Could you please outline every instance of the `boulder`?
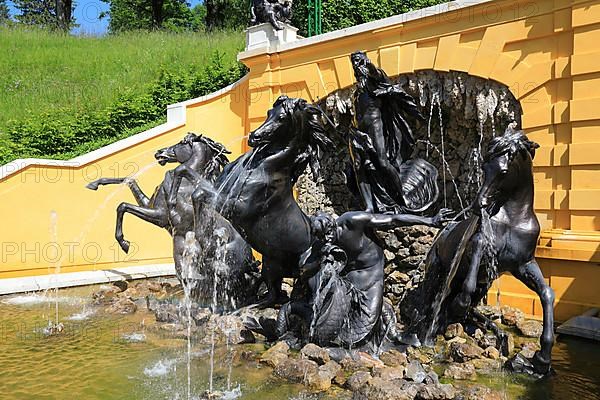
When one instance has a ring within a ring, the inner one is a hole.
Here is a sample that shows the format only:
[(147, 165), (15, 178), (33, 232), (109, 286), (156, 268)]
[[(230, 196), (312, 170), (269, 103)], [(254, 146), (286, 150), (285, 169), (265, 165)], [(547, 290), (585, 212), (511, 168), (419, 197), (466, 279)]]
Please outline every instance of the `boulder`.
[(487, 333), (489, 334), (485, 334), (478, 339), (477, 343), (480, 347), (484, 349), (490, 347), (497, 347), (497, 339), (496, 335), (492, 333)]
[(511, 307), (507, 306), (503, 306), (500, 308), (502, 323), (509, 326), (516, 326), (524, 320), (524, 315), (522, 311), (518, 309)]
[(487, 347), (484, 351), (484, 356), (491, 359), (496, 360), (500, 358), (500, 354), (499, 350), (494, 347)]
[(466, 400), (502, 400), (506, 397), (500, 393), (493, 391), (485, 386), (478, 385), (472, 386), (467, 388), (462, 397)]
[(434, 371), (429, 371), (427, 374), (423, 383), (428, 384), (426, 385), (437, 384), (439, 383), (439, 378), (438, 374)]
[(345, 383), (345, 387), (354, 392), (356, 392), (363, 386), (372, 378), (370, 373), (366, 371), (357, 371), (348, 378)]
[(388, 351), (381, 354), (379, 358), (386, 365), (392, 367), (403, 366), (407, 365), (408, 360), (406, 354), (400, 352), (400, 351), (392, 349)]
[(385, 366), (382, 361), (375, 358), (369, 354), (365, 352), (359, 352), (353, 356), (353, 360), (356, 361), (361, 368), (372, 368)]
[(458, 380), (476, 380), (477, 376), (474, 366), (470, 363), (464, 363), (460, 364), (456, 363), (451, 363), (448, 367), (444, 372), (444, 377), (453, 379)]
[(463, 336), (464, 332), (464, 330), (463, 326), (459, 323), (455, 323), (448, 326), (445, 333), (444, 332), (444, 337), (449, 340), (454, 338)]
[(115, 298), (122, 290), (118, 287), (114, 285), (101, 285), (97, 291), (92, 294), (93, 304), (98, 305), (108, 305), (112, 303)]
[(406, 379), (410, 380), (417, 383), (420, 383), (424, 381), (427, 375), (427, 374), (422, 365), (419, 361), (413, 360), (408, 364), (406, 368), (405, 375)]
[(477, 371), (481, 372), (490, 373), (495, 371), (501, 369), (502, 364), (500, 360), (495, 360), (488, 358), (482, 358), (480, 359), (475, 359), (470, 362), (475, 368)]
[(341, 370), (341, 366), (334, 361), (329, 361), (323, 365), (321, 365), (315, 373), (309, 373), (306, 377), (306, 383), (309, 388), (314, 391), (325, 391), (329, 389), (332, 385), (332, 381)]
[(467, 362), (467, 361), (479, 358), (483, 355), (484, 350), (477, 346), (466, 343), (452, 343), (450, 350), (450, 354), (452, 358), (455, 362)]
[(455, 388), (450, 384), (435, 384), (431, 385), (425, 385), (420, 388), (416, 395), (415, 400), (451, 400), (455, 399), (457, 393)]
[(397, 381), (387, 381), (381, 378), (372, 378), (359, 388), (353, 395), (353, 400), (414, 400), (414, 394), (411, 395), (411, 393), (403, 388)]
[(308, 376), (318, 374), (318, 366), (316, 362), (306, 359), (299, 359), (287, 358), (282, 361), (275, 367), (274, 374), (279, 377), (294, 383), (306, 383)]
[(320, 365), (324, 365), (330, 361), (330, 356), (328, 351), (314, 344), (310, 343), (306, 345), (301, 349), (301, 356), (310, 360), (314, 361)]
[(260, 358), (260, 362), (268, 365), (272, 367), (272, 368), (276, 368), (282, 363), (288, 359), (289, 346), (284, 341), (279, 342), (267, 350)]
[(521, 349), (518, 354), (520, 354), (526, 358), (530, 359), (534, 357), (536, 350), (537, 352), (540, 348), (540, 347), (538, 343), (527, 343), (523, 344)]
[(422, 364), (430, 364), (433, 360), (431, 356), (426, 353), (428, 349), (424, 347), (417, 348), (413, 347), (409, 347), (407, 350), (408, 355), (410, 360), (416, 360), (420, 362)]
[(543, 326), (541, 322), (533, 320), (524, 320), (517, 324), (517, 327), (522, 334), (527, 337), (538, 338), (541, 336), (543, 330)]
[(378, 377), (389, 381), (392, 380), (396, 380), (403, 379), (406, 367), (402, 366), (390, 367), (385, 366), (383, 367), (373, 368), (372, 373), (373, 377)]
[(112, 304), (105, 311), (112, 314), (134, 314), (137, 310), (137, 306), (135, 302), (131, 298), (127, 297), (121, 297), (112, 302)]

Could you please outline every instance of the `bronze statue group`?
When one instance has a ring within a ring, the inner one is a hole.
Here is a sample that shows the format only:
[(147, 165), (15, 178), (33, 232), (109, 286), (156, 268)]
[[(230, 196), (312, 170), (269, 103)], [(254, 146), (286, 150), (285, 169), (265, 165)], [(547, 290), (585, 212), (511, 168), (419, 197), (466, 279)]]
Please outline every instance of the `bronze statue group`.
[[(194, 269), (203, 277), (213, 277), (224, 285), (220, 293), (227, 303), (221, 305), (222, 312), (255, 302), (263, 307), (280, 306), (275, 336), (330, 346), (375, 350), (385, 343), (415, 345), (428, 344), (451, 323), (469, 321), (498, 333), (500, 348), (504, 334), (474, 308), (483, 300), (497, 274), (509, 272), (538, 294), (543, 307), (544, 326), (540, 349), (531, 360), (521, 359), (509, 361), (511, 368), (545, 375), (550, 369), (553, 334), (553, 293), (546, 283), (533, 256), (540, 229), (533, 208), (532, 160), (537, 146), (512, 124), (489, 143), (483, 166), (484, 180), (470, 209), (455, 217), (448, 208), (432, 212), (439, 196), (437, 168), (424, 159), (412, 157), (416, 140), (411, 124), (423, 118), (413, 98), (371, 62), (363, 51), (350, 55), (357, 83), (353, 101), (355, 120), (346, 133), (342, 131), (352, 162), (351, 183), (357, 187), (363, 210), (351, 210), (336, 217), (324, 212), (308, 217), (294, 199), (294, 186), (308, 166), (316, 180), (321, 174), (319, 161), (324, 149), (333, 146), (328, 118), (320, 108), (298, 98), (278, 97), (263, 124), (251, 133), (248, 140), (251, 150), (229, 163), (226, 148), (205, 136), (190, 134), (172, 147), (158, 151), (155, 157), (160, 164), (177, 163), (151, 198), (146, 197), (134, 181), (127, 179), (102, 179), (89, 185), (92, 190), (103, 184), (127, 183), (139, 205), (123, 203), (118, 207), (116, 238), (125, 252), (129, 248), (122, 231), (123, 213), (129, 213), (170, 231), (173, 238), (174, 257), (179, 279), (194, 279), (182, 273), (190, 259), (189, 241), (195, 243)], [(442, 228), (428, 255), (425, 274), (410, 321), (403, 321), (404, 330), (398, 332), (395, 306), (384, 299), (384, 251), (376, 231), (411, 225), (425, 225)], [(291, 299), (282, 289), (283, 278), (295, 278)], [(251, 248), (263, 256), (259, 276)], [(226, 264), (225, 272), (214, 273), (216, 261)], [(268, 289), (265, 297), (257, 298), (260, 283)], [(205, 301), (199, 288), (196, 300)]]

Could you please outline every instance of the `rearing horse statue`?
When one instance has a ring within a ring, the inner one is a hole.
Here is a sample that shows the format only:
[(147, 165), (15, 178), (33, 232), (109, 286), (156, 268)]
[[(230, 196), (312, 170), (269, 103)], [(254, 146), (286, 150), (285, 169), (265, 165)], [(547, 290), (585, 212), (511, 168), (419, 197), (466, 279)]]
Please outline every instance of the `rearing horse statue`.
[[(227, 155), (229, 151), (222, 145), (205, 136), (189, 133), (179, 142), (174, 145), (157, 151), (155, 157), (158, 163), (163, 166), (169, 163), (179, 163), (178, 168), (166, 172), (164, 179), (151, 197), (145, 195), (135, 180), (127, 178), (102, 178), (87, 185), (87, 189), (96, 190), (102, 185), (127, 184), (131, 190), (138, 205), (123, 202), (118, 206), (115, 237), (124, 252), (129, 252), (130, 244), (123, 236), (123, 218), (126, 213), (130, 213), (144, 220), (169, 231), (173, 239), (173, 253), (177, 275), (180, 280), (185, 279), (185, 258), (186, 246), (190, 246), (188, 232), (194, 232), (194, 219), (204, 228), (195, 232), (195, 236), (200, 239), (207, 236), (205, 226), (218, 233), (224, 241), (224, 260), (217, 260), (219, 250), (209, 241), (192, 239), (197, 244), (199, 254), (192, 271), (196, 278), (202, 278), (203, 286), (212, 287), (215, 263), (220, 261), (228, 266), (227, 276), (223, 278), (225, 290), (220, 290), (218, 298), (219, 305), (226, 309), (234, 309), (254, 301), (256, 283), (252, 271), (256, 267), (250, 247), (227, 221), (212, 210), (205, 208), (198, 209), (198, 214), (194, 216), (191, 204), (191, 195), (200, 180), (210, 186), (228, 162)], [(197, 171), (196, 181), (179, 185), (176, 191), (175, 202), (169, 205), (167, 200), (172, 188), (175, 174), (179, 167)], [(200, 285), (196, 285), (193, 297), (201, 302), (208, 303), (212, 302), (212, 293), (204, 293)], [(209, 232), (211, 237), (215, 232)]]
[[(268, 287), (268, 295), (261, 305), (266, 306), (288, 300), (281, 290), (282, 278), (297, 276), (299, 269), (299, 258), (311, 244), (310, 219), (304, 214), (294, 199), (293, 186), (309, 164), (318, 177), (318, 158), (321, 147), (334, 145), (326, 136), (321, 110), (309, 104), (302, 99), (280, 96), (275, 102), (264, 123), (250, 134), (248, 142), (252, 149), (224, 168), (223, 173), (216, 179), (214, 188), (199, 181), (192, 199), (195, 210), (210, 202), (242, 235), (253, 248), (262, 254), (262, 276)], [(194, 181), (194, 171), (183, 167), (176, 172), (174, 184), (171, 191), (171, 203), (175, 200), (178, 186), (183, 178)]]
[(425, 278), (421, 288), (422, 304), (413, 324), (422, 341), (428, 343), (438, 333), (443, 332), (449, 324), (465, 320), (467, 316), (484, 324), (503, 339), (503, 334), (491, 321), (487, 320), (473, 308), (485, 297), (495, 277), (502, 273), (510, 273), (538, 295), (543, 309), (543, 332), (540, 339), (541, 348), (529, 362), (519, 368), (533, 373), (544, 374), (550, 370), (552, 348), (554, 339), (553, 328), (554, 316), (553, 312), (554, 292), (546, 283), (534, 255), (540, 228), (533, 206), (534, 194), (534, 184), (532, 170), (532, 160), (539, 145), (529, 140), (524, 133), (509, 126), (504, 135), (493, 139), (489, 144), (483, 166), (485, 178), (474, 205), (475, 215), (463, 221), (449, 225), (440, 233), (428, 255)]

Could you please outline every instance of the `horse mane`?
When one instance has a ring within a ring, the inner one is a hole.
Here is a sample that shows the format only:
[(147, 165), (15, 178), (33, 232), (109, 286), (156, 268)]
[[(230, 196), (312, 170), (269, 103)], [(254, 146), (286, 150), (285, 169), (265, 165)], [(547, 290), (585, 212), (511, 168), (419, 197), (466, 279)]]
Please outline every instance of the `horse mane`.
[(298, 155), (295, 161), (295, 165), (292, 174), (292, 179), (294, 183), (305, 170), (307, 163), (309, 164), (314, 178), (317, 179), (320, 175), (320, 166), (319, 161), (322, 149), (334, 146), (333, 142), (325, 135), (326, 129), (322, 118), (327, 118), (323, 111), (316, 106), (307, 104), (306, 100), (298, 98), (291, 98), (281, 95), (274, 104), (274, 107), (281, 105), (286, 113), (293, 117), (296, 110), (302, 111), (302, 127), (308, 130), (308, 143), (307, 150)]
[(215, 179), (225, 166), (230, 162), (226, 155), (232, 153), (223, 144), (216, 142), (210, 138), (201, 134), (196, 134), (190, 131), (183, 140), (183, 142), (192, 144), (195, 143), (203, 143), (216, 154), (215, 154), (206, 167), (204, 173), (207, 178)]
[(485, 158), (486, 162), (505, 154), (508, 154), (509, 160), (512, 161), (516, 155), (526, 153), (533, 159), (535, 156), (536, 149), (540, 147), (536, 142), (530, 141), (522, 130), (516, 130), (516, 123), (510, 123), (503, 135), (494, 138), (490, 141)]

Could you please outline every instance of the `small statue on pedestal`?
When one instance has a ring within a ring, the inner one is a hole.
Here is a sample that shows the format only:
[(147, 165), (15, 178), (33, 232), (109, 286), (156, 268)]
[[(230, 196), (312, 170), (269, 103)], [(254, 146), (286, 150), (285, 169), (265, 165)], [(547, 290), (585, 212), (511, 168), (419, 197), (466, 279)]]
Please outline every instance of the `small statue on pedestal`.
[(292, 13), (292, 7), (291, 2), (286, 0), (282, 3), (278, 0), (253, 0), (251, 10), (252, 16), (251, 21), (251, 25), (257, 25), (263, 23), (270, 23), (275, 30), (282, 30), (283, 28), (282, 23), (289, 23)]

